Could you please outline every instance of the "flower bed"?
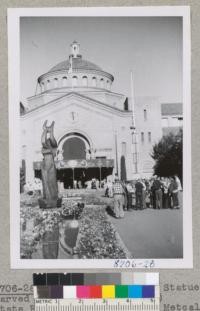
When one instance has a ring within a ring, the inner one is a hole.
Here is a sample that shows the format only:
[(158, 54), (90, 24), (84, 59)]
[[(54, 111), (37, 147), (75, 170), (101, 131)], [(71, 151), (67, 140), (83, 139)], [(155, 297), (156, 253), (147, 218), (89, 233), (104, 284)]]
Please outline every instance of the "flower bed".
[(80, 222), (79, 232), (77, 244), (75, 250), (79, 258), (84, 259), (104, 259), (127, 258), (127, 255), (117, 236), (119, 236), (109, 220), (105, 210), (105, 207), (101, 206), (86, 206), (83, 211), (82, 216)]
[(48, 233), (52, 233), (61, 220), (61, 211), (55, 210), (42, 211), (42, 210), (37, 207), (31, 208), (27, 206), (22, 208), (21, 209), (21, 222), (23, 223), (29, 219), (33, 218), (34, 222), (34, 228), (30, 231), (29, 232), (25, 231), (21, 231), (21, 239), (20, 248), (21, 258), (31, 258), (32, 254), (36, 251), (39, 243), (44, 236), (44, 235)]
[(31, 196), (27, 194), (23, 194), (21, 197), (20, 212), (21, 236), (20, 250), (21, 258), (25, 259), (27, 258), (31, 258), (33, 253), (37, 251), (40, 242), (42, 241), (44, 243), (46, 239), (47, 241), (49, 236), (54, 236), (54, 231), (58, 230), (59, 225), (63, 220), (63, 218), (74, 218), (79, 219), (84, 208), (84, 204), (73, 200), (69, 200), (65, 201), (63, 206), (60, 208), (44, 210), (40, 209), (38, 205), (38, 196), (35, 195)]
[(74, 218), (78, 219), (80, 218), (84, 207), (84, 203), (73, 201), (75, 200), (68, 200), (66, 201), (65, 201), (63, 205), (64, 205), (62, 209), (62, 216), (66, 219), (70, 219)]
[(36, 194), (28, 195), (30, 194), (22, 193), (20, 197), (20, 206), (23, 207), (28, 207), (26, 206), (34, 207), (38, 205), (38, 195)]
[[(57, 226), (61, 220), (61, 210), (59, 209), (44, 211), (39, 208), (38, 203), (38, 195), (33, 195), (31, 196), (27, 194), (21, 194), (20, 211), (21, 235), (20, 252), (22, 258), (31, 258), (32, 254), (37, 250), (38, 245), (40, 241), (43, 237), (45, 233), (54, 231), (55, 226)], [(27, 228), (27, 223), (32, 222), (33, 226), (32, 228)]]

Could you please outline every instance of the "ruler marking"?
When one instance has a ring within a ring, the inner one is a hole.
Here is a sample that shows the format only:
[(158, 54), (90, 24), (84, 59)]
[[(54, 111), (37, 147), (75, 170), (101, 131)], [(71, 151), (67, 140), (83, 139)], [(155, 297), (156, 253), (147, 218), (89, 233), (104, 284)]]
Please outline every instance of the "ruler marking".
[(45, 300), (39, 299), (35, 299), (35, 311), (159, 311), (159, 298), (149, 299), (139, 299), (134, 299), (85, 299), (81, 300), (71, 299), (43, 299)]
[(159, 310), (159, 306), (157, 305), (155, 306), (156, 310), (160, 311)]

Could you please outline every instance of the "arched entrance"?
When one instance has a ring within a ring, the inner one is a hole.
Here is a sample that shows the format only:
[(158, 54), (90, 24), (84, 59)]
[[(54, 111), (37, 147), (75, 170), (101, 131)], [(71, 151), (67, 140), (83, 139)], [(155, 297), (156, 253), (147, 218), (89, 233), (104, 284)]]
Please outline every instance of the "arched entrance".
[[(58, 171), (58, 179), (64, 183), (64, 188), (84, 187), (85, 182), (87, 177), (88, 170), (84, 167), (80, 167), (80, 161), (85, 161), (88, 157), (87, 155), (88, 151), (91, 147), (91, 143), (87, 137), (81, 133), (77, 132), (71, 132), (62, 137), (58, 143), (58, 147), (59, 153), (62, 153), (62, 157), (63, 161), (68, 162), (67, 168), (60, 168)], [(70, 167), (68, 166), (77, 162), (79, 163), (78, 167)]]
[(64, 143), (62, 147), (63, 153), (63, 159), (66, 160), (82, 159), (86, 159), (86, 146), (84, 140), (79, 137), (73, 136), (75, 137), (69, 137)]
[[(80, 139), (84, 144), (86, 149), (88, 149), (93, 146), (92, 145), (90, 140), (86, 135), (79, 132), (70, 132), (63, 136), (62, 136), (58, 142), (58, 150), (63, 150), (63, 146), (68, 143), (68, 142), (72, 144), (76, 142), (78, 142), (78, 143), (80, 147)], [(74, 148), (73, 145), (72, 147)], [(73, 140), (74, 139), (76, 140)]]
[(108, 166), (104, 160), (106, 160), (106, 157), (102, 157), (100, 158), (95, 156), (95, 149), (89, 138), (81, 133), (75, 132), (71, 132), (62, 137), (58, 142), (58, 154), (57, 161), (61, 162), (58, 166), (57, 175), (58, 180), (64, 184), (64, 189), (81, 188), (85, 188), (92, 179), (96, 179), (100, 183), (103, 179), (112, 174), (113, 165)]

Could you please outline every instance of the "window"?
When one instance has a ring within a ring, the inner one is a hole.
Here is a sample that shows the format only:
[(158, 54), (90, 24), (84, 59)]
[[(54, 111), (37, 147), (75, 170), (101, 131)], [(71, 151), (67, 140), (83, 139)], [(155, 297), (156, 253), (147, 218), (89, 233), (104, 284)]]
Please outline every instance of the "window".
[(48, 91), (50, 88), (50, 80), (47, 80), (46, 87)]
[(151, 132), (148, 132), (148, 140), (150, 143), (152, 139), (151, 135)]
[(110, 90), (111, 86), (110, 82), (111, 81), (107, 80), (107, 89)]
[(125, 156), (126, 154), (126, 142), (122, 142), (122, 155)]
[(144, 143), (144, 132), (141, 132), (141, 142)]
[(82, 82), (83, 86), (87, 87), (88, 85), (88, 80), (87, 76), (83, 76), (82, 78)]
[(100, 87), (103, 88), (104, 88), (104, 81), (103, 77), (100, 81)]
[(67, 77), (63, 77), (62, 80), (62, 86), (65, 87), (67, 86)]
[(137, 153), (135, 151), (133, 154), (133, 162), (136, 163), (138, 159), (137, 158)]
[(144, 121), (148, 120), (147, 119), (147, 111), (148, 110), (144, 109)]
[(162, 118), (162, 127), (168, 127), (168, 118)]
[(178, 117), (179, 126), (181, 127), (183, 124), (183, 117)]
[(124, 110), (127, 111), (128, 111), (128, 99), (127, 97), (124, 103)]
[(77, 76), (73, 76), (72, 79), (72, 86), (77, 86), (78, 84), (78, 80)]
[(44, 82), (42, 82), (41, 85), (41, 92), (44, 92), (45, 90)]
[(96, 77), (93, 77), (92, 80), (92, 86), (95, 87), (97, 86), (97, 81)]
[(58, 79), (56, 77), (54, 80), (54, 87), (57, 88), (58, 86)]

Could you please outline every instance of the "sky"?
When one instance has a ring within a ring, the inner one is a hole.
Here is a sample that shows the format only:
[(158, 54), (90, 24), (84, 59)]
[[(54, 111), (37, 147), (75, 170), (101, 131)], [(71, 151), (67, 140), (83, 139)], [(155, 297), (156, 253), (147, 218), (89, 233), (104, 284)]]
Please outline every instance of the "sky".
[(135, 96), (159, 96), (161, 103), (169, 103), (182, 102), (182, 21), (181, 17), (69, 17), (22, 17), (20, 24), (20, 60), (21, 98), (23, 102), (28, 97), (34, 95), (36, 90), (37, 78), (48, 71), (59, 62), (68, 59), (70, 50), (70, 44), (75, 40), (80, 43), (80, 52), (83, 58), (94, 63), (114, 76), (112, 91), (131, 97), (131, 90), (130, 71), (132, 70), (134, 74), (134, 88)]

